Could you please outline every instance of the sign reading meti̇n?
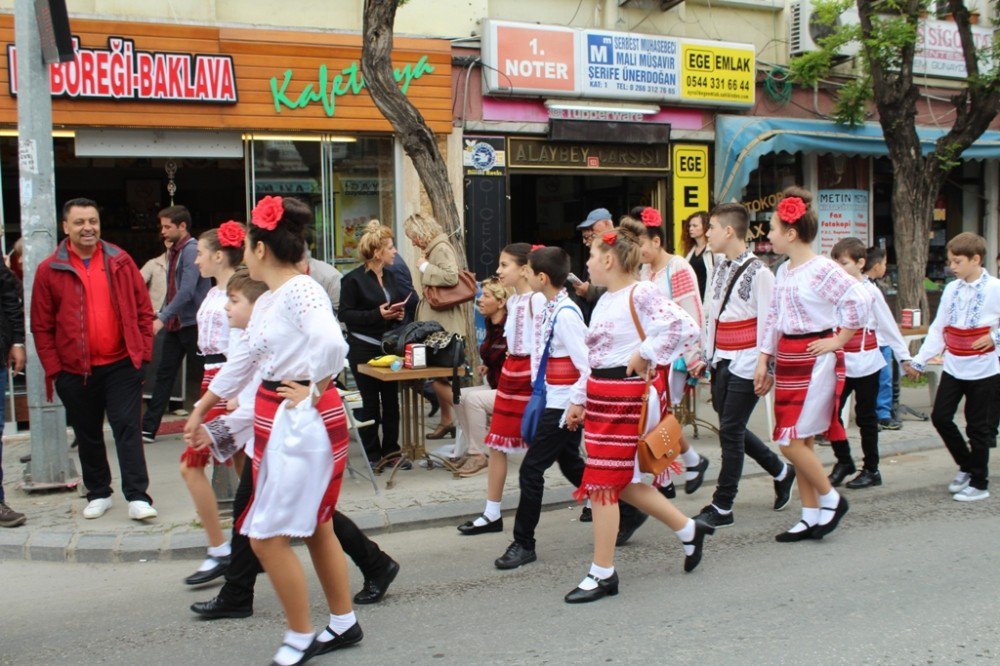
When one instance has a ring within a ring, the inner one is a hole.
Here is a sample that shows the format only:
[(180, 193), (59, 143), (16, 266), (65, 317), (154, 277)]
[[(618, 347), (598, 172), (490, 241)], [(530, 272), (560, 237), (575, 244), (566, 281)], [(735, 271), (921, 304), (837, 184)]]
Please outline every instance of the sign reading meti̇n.
[(753, 45), (596, 30), (587, 30), (486, 20), (484, 26), (482, 57), (487, 91), (492, 93), (636, 100), (749, 108), (755, 102), (755, 53)]

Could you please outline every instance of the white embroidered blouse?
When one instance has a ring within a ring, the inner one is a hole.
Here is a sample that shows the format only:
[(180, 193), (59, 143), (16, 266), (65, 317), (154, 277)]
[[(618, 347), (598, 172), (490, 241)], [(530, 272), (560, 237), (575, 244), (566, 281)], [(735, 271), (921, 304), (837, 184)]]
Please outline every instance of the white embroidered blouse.
[(228, 299), (225, 289), (215, 286), (208, 291), (199, 308), (196, 317), (198, 332), (198, 346), (202, 355), (225, 354), (228, 347), (230, 332), (225, 306)]
[(507, 300), (507, 318), (505, 323), (504, 334), (507, 341), (509, 355), (527, 356), (532, 353), (533, 346), (532, 341), (534, 325), (534, 316), (540, 314), (545, 307), (546, 299), (544, 295), (539, 292), (529, 292), (525, 294), (515, 294)]
[(767, 313), (760, 349), (762, 353), (775, 356), (779, 335), (800, 335), (838, 328), (849, 329), (858, 329), (867, 323), (872, 300), (861, 283), (846, 273), (841, 266), (825, 256), (816, 256), (799, 266), (790, 269), (787, 261), (778, 270), (770, 306)]
[[(756, 256), (748, 250), (733, 260), (724, 257), (716, 266), (713, 283), (707, 288), (707, 324), (704, 329), (703, 348), (710, 365), (714, 367), (720, 360), (730, 360), (729, 372), (743, 379), (752, 380), (758, 358), (758, 350), (762, 343), (765, 330), (763, 315), (769, 309), (774, 283), (774, 276), (764, 263), (756, 261)], [(757, 347), (743, 350), (715, 350), (715, 343), (717, 323), (741, 321), (758, 318), (756, 329)], [(741, 266), (751, 261), (755, 262), (746, 268), (739, 277), (739, 283), (734, 285), (725, 310), (720, 314), (719, 310), (734, 276)]]

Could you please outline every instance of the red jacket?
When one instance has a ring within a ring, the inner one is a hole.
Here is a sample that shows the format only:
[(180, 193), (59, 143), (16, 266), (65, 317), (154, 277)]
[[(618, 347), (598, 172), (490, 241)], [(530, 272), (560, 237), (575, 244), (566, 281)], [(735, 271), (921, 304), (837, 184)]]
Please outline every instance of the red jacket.
[[(90, 374), (91, 365), (84, 284), (70, 262), (68, 241), (63, 240), (52, 256), (44, 260), (36, 271), (30, 303), (30, 322), (37, 352), (45, 373), (48, 400), (52, 400), (54, 379), (62, 371), (86, 376)], [(101, 240), (106, 269), (110, 278), (112, 298), (130, 359), (137, 369), (152, 359), (153, 334), (152, 327), (154, 315), (143, 278), (131, 257), (123, 249)]]

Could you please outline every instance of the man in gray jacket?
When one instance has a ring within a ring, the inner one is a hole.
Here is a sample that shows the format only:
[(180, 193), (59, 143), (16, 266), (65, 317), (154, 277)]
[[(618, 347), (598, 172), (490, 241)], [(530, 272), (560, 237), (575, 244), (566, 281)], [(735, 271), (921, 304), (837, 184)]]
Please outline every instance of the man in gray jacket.
[(153, 442), (169, 400), (176, 377), (186, 357), (198, 358), (196, 314), (211, 285), (211, 280), (202, 277), (194, 262), (197, 254), (197, 241), (190, 234), (192, 219), (186, 206), (172, 206), (159, 211), (161, 236), (172, 244), (167, 257), (167, 292), (163, 306), (158, 313), (153, 325), (154, 335), (164, 335), (160, 360), (156, 373), (155, 385), (142, 422), (142, 436), (145, 443)]

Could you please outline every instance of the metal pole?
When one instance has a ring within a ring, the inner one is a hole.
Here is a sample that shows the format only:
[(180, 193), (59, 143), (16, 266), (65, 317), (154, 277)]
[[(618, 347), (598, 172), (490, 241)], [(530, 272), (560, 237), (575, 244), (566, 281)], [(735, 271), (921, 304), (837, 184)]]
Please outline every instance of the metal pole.
[(30, 423), (31, 461), (24, 471), (24, 488), (29, 491), (61, 487), (74, 487), (78, 482), (78, 476), (68, 454), (65, 411), (58, 399), (51, 403), (46, 400), (44, 375), (30, 330), (30, 306), (34, 276), (38, 265), (55, 251), (57, 233), (52, 134), (52, 109), (48, 66), (43, 63), (38, 25), (32, 0), (15, 0), (15, 34), (17, 54), (18, 95), (17, 99), (21, 218), (21, 230), (24, 241), (23, 264), (27, 338), (27, 397)]

